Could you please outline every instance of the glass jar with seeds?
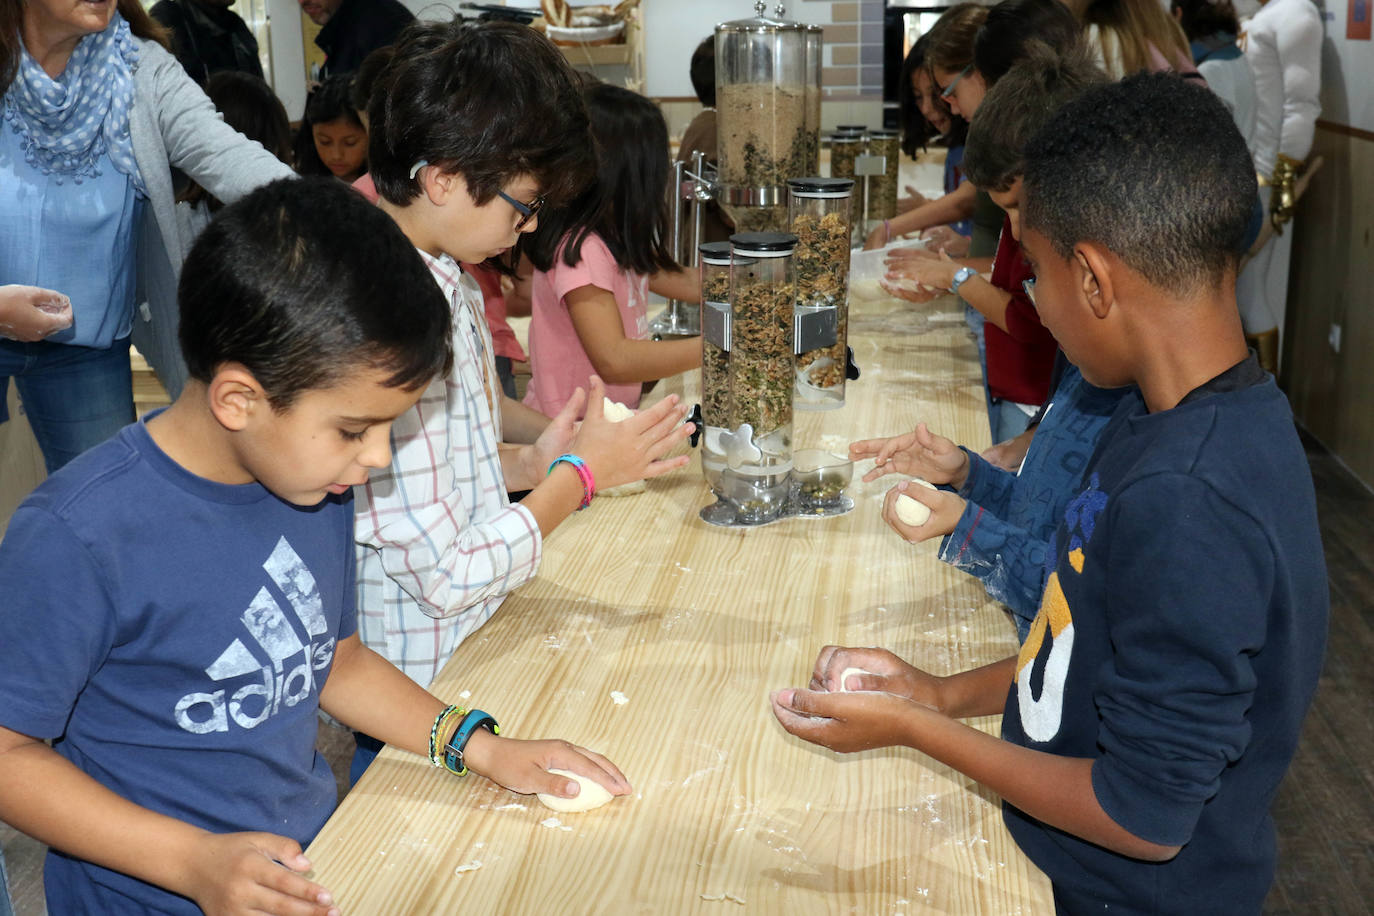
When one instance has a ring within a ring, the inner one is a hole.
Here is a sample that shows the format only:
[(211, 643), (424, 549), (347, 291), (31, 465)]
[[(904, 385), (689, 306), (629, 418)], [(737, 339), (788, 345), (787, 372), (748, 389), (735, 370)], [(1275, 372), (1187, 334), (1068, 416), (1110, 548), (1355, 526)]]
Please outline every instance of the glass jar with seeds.
[(831, 409), (844, 404), (847, 357), (848, 278), (850, 258), (850, 215), (853, 179), (807, 178), (789, 181), (789, 225), (798, 242), (792, 259), (796, 286), (795, 327), (797, 358), (796, 365), (795, 405), (797, 409)]
[(702, 442), (702, 469), (709, 486), (721, 496), (717, 488), (721, 472), (726, 466), (720, 436), (729, 429), (731, 407), (729, 381), (731, 244), (727, 242), (710, 242), (699, 246), (699, 268), (701, 291), (702, 366), (701, 387), (701, 408), (704, 431)]
[(716, 26), (716, 95), (720, 200), (740, 231), (779, 229), (786, 225), (785, 179), (807, 172), (808, 157), (814, 144), (808, 141), (808, 85), (814, 69), (808, 67), (807, 38), (809, 27), (799, 23), (766, 18), (761, 13), (756, 18), (723, 23)]
[(805, 37), (807, 79), (805, 87), (805, 111), (806, 151), (804, 169), (796, 175), (819, 175), (819, 165), (823, 55), (823, 27), (808, 24)]
[(901, 136), (898, 130), (877, 129), (867, 132), (867, 151), (869, 155), (884, 157), (884, 168), (882, 173), (869, 177), (870, 218), (875, 221), (891, 219), (897, 215), (899, 157), (901, 148)]
[(731, 398), (730, 429), (721, 438), (726, 464), (720, 485), (747, 525), (775, 519), (785, 508), (790, 483), (793, 397), (795, 384), (794, 325), (795, 290), (792, 259), (797, 237), (786, 233), (738, 233), (731, 237), (732, 255), (730, 290), (730, 351), (728, 375)]
[(855, 158), (864, 150), (863, 133), (843, 129), (830, 136), (830, 177), (854, 179)]

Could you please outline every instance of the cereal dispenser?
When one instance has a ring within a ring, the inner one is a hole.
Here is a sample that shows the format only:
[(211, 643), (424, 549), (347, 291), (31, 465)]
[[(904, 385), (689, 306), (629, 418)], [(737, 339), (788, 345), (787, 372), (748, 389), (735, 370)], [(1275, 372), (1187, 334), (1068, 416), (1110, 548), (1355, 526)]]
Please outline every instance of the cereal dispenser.
[(715, 28), (719, 176), (722, 204), (740, 232), (781, 229), (787, 224), (785, 179), (814, 173), (811, 161), (818, 154), (820, 47), (812, 26), (765, 17), (766, 3), (755, 2), (756, 18), (721, 23)]
[(847, 298), (851, 231), (850, 218), (852, 178), (802, 178), (789, 180), (789, 225), (798, 242), (793, 258), (796, 292), (796, 387), (795, 404), (798, 409), (829, 409), (843, 406), (847, 368)]
[(795, 289), (792, 262), (797, 237), (787, 233), (749, 232), (732, 235), (728, 340), (728, 379), (730, 410), (727, 426), (713, 435), (708, 423), (703, 462), (713, 455), (724, 459), (714, 490), (720, 501), (702, 510), (701, 518), (716, 525), (759, 525), (775, 520), (788, 511), (792, 461), (792, 417), (795, 380), (794, 329)]
[(729, 383), (731, 245), (727, 242), (713, 242), (699, 245), (701, 296), (700, 322), (702, 345), (701, 407), (701, 424), (704, 430), (702, 442), (702, 469), (707, 482), (717, 496), (722, 496), (719, 486), (721, 473), (725, 467), (725, 456), (720, 449), (721, 435), (729, 430), (731, 405)]

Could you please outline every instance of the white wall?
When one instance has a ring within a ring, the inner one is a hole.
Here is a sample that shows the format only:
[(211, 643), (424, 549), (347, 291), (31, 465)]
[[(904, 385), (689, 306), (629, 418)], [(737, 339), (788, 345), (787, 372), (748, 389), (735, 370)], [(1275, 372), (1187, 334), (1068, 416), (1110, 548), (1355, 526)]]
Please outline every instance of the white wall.
[[(1323, 17), (1326, 34), (1323, 44), (1322, 65), (1322, 120), (1374, 132), (1374, 41), (1350, 41), (1345, 39), (1349, 5), (1354, 0), (1325, 0)], [(1374, 15), (1374, 4), (1367, 4), (1368, 15)]]
[(289, 118), (294, 121), (302, 117), (306, 95), (299, 0), (268, 0), (268, 11), (271, 33), (271, 47), (273, 70), (274, 90), (283, 103)]

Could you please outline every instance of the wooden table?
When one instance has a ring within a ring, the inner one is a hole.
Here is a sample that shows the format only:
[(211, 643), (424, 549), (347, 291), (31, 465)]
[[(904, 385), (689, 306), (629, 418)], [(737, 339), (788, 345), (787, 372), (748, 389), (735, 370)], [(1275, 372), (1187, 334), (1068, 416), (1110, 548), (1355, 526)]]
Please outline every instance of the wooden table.
[[(307, 853), (347, 914), (612, 913), (1052, 913), (1048, 881), (1021, 854), (1003, 827), (997, 800), (959, 774), (905, 748), (840, 756), (787, 735), (770, 714), (769, 690), (806, 683), (818, 648), (827, 642), (884, 646), (939, 674), (988, 663), (1015, 651), (1015, 628), (973, 579), (935, 560), (935, 544), (908, 546), (881, 521), (879, 507), (890, 481), (852, 484), (856, 510), (839, 519), (793, 519), (752, 530), (709, 528), (696, 515), (711, 500), (695, 458), (687, 470), (649, 484), (644, 495), (602, 499), (572, 518), (547, 542), (540, 576), (511, 596), (494, 618), (467, 640), (433, 686), (436, 694), (494, 712), (512, 737), (563, 737), (605, 752), (628, 774), (636, 793), (590, 813), (557, 815), (478, 776), (457, 780), (417, 757), (387, 749), (344, 801)], [(952, 298), (918, 306), (885, 299), (855, 302), (850, 339), (863, 373), (838, 411), (797, 413), (794, 448), (823, 446), (843, 455), (850, 439), (909, 430), (918, 419), (972, 447), (987, 446), (988, 429), (974, 346)], [(696, 373), (666, 386), (696, 399)], [(998, 719), (974, 723), (994, 732)]]

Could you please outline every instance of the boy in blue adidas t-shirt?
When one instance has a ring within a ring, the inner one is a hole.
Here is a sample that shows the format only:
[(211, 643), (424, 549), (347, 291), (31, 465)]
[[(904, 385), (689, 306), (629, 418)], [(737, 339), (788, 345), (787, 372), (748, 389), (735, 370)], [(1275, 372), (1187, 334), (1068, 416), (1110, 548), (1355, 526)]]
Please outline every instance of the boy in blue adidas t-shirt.
[[(894, 744), (913, 746), (1001, 793), (1008, 827), (1027, 854), (1051, 879), (1058, 911), (1068, 913), (1259, 913), (1273, 876), (1276, 843), (1269, 807), (1293, 754), (1321, 667), (1326, 635), (1328, 590), (1310, 475), (1285, 397), (1246, 349), (1234, 296), (1238, 244), (1246, 230), (1256, 183), (1246, 146), (1214, 95), (1167, 74), (1137, 76), (1089, 91), (1057, 112), (1028, 145), (1022, 199), (1023, 242), (1037, 272), (1036, 306), (1068, 356), (1095, 386), (1139, 386), (1114, 414), (1054, 537), (1041, 609), (1018, 656), (969, 672), (935, 678), (878, 649), (822, 649), (813, 680), (830, 690), (847, 666), (876, 673), (849, 677), (847, 686), (877, 692), (847, 693), (786, 689), (774, 694), (774, 710), (785, 729), (842, 752)], [(1005, 710), (1000, 741), (955, 721)]]
[(447, 305), (423, 263), (392, 220), (341, 184), (322, 179), (276, 182), (225, 209), (202, 235), (185, 263), (180, 291), (182, 348), (193, 380), (171, 407), (125, 429), (48, 479), (14, 514), (0, 554), (0, 818), (53, 847), (44, 872), (50, 913), (338, 913), (327, 890), (299, 874), (311, 868), (301, 852), (336, 806), (335, 781), (314, 746), (319, 709), (402, 748), (440, 760), (450, 743), (469, 767), (516, 791), (575, 795), (575, 784), (545, 771), (556, 766), (589, 775), (619, 795), (630, 788), (611, 762), (561, 742), (502, 739), (428, 693), (359, 642), (356, 632), (351, 487), (390, 461), (389, 426), (450, 363)]

